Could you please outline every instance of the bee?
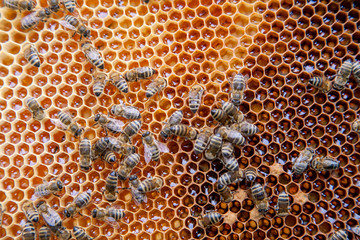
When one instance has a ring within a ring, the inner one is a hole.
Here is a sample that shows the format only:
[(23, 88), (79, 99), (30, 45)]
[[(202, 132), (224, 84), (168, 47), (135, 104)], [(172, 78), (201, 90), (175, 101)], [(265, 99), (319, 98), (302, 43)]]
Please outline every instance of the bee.
[(31, 97), (26, 100), (26, 105), (29, 110), (32, 114), (34, 119), (40, 121), (45, 118), (46, 115), (45, 114), (44, 110), (45, 110), (38, 102), (35, 98)]
[(151, 132), (147, 131), (142, 134), (142, 142), (144, 146), (144, 155), (146, 163), (149, 163), (151, 159), (154, 161), (159, 161), (160, 159), (160, 152), (169, 152), (169, 150), (166, 145), (166, 144), (160, 142), (156, 140)]
[(205, 91), (201, 85), (198, 84), (193, 86), (192, 87), (189, 93), (189, 104), (190, 110), (194, 113), (196, 113), (199, 108), (201, 104), (202, 97)]
[(223, 157), (225, 158), (229, 158), (233, 155), (234, 151), (234, 146), (231, 142), (225, 141), (224, 141), (221, 148), (221, 152)]
[(168, 120), (163, 127), (162, 132), (161, 130), (160, 135), (163, 139), (167, 139), (171, 134), (170, 127), (174, 125), (180, 124), (181, 120), (182, 121), (183, 116), (183, 112), (182, 110), (178, 110), (174, 112), (173, 112), (171, 116), (170, 116)]
[(325, 93), (330, 91), (331, 89), (331, 82), (323, 76), (321, 77), (314, 77), (309, 79), (309, 84), (319, 89), (321, 90), (319, 91), (325, 92)]
[(90, 31), (81, 20), (77, 19), (77, 18), (70, 15), (66, 15), (63, 21), (62, 19), (60, 22), (61, 25), (67, 28), (75, 31), (72, 37), (74, 37), (77, 32), (80, 36), (80, 41), (82, 38), (83, 37), (88, 39), (91, 37), (91, 33)]
[(290, 205), (289, 195), (284, 191), (282, 192), (281, 192), (278, 198), (278, 200), (277, 204), (275, 208), (275, 210), (278, 214), (279, 217), (283, 217), (288, 215), (288, 211), (290, 210), (289, 203)]
[(99, 73), (95, 76), (93, 76), (94, 82), (93, 87), (93, 91), (95, 96), (98, 97), (103, 93), (107, 80), (107, 75), (104, 73)]
[(246, 78), (240, 73), (239, 73), (235, 75), (233, 80), (231, 84), (231, 88), (230, 97), (233, 104), (237, 106), (240, 105), (243, 100), (243, 98), (244, 92), (246, 88), (246, 84), (247, 78)]
[(210, 226), (214, 225), (222, 220), (222, 216), (221, 214), (214, 211), (211, 211), (205, 214), (205, 215), (200, 217), (198, 221), (199, 225), (204, 228), (206, 228)]
[(167, 80), (164, 78), (161, 77), (157, 78), (149, 84), (146, 90), (146, 97), (149, 98), (153, 96), (157, 93), (158, 93), (163, 90), (163, 89), (167, 87)]
[(335, 170), (339, 168), (340, 166), (340, 162), (335, 160), (336, 159), (329, 158), (325, 158), (315, 157), (311, 162), (311, 167), (315, 170), (319, 172), (324, 171)]
[(110, 224), (116, 227), (117, 228), (119, 228), (117, 221), (125, 217), (125, 211), (121, 209), (118, 209), (114, 207), (109, 207), (109, 206), (105, 209), (101, 209), (97, 208), (92, 211), (92, 217), (100, 220), (105, 221)]
[(349, 79), (351, 72), (353, 68), (353, 62), (349, 59), (343, 63), (339, 69), (338, 73), (336, 75), (335, 80), (333, 84), (333, 87), (338, 90), (339, 90), (343, 89)]
[(51, 194), (55, 194), (54, 195), (59, 197), (60, 196), (54, 193), (62, 190), (64, 186), (63, 182), (59, 180), (55, 181), (48, 182), (45, 180), (44, 179), (43, 183), (35, 187), (35, 195), (38, 197), (42, 197), (47, 196)]
[(120, 127), (124, 126), (124, 123), (121, 121), (107, 116), (103, 114), (96, 114), (94, 118), (94, 121), (97, 122), (93, 125), (100, 124), (105, 130), (107, 135), (107, 130), (114, 134), (118, 134), (122, 132), (122, 128)]
[(24, 56), (27, 61), (32, 65), (36, 67), (40, 67), (41, 64), (40, 59), (41, 57), (34, 44), (26, 44), (24, 48)]
[(101, 155), (108, 147), (109, 143), (109, 137), (103, 137), (101, 138), (95, 143), (92, 156), (93, 156), (94, 159)]
[(218, 132), (210, 137), (209, 143), (207, 149), (206, 149), (204, 154), (207, 159), (212, 160), (216, 158), (221, 148), (223, 143), (221, 135)]
[(120, 116), (127, 119), (140, 119), (141, 117), (140, 111), (135, 107), (126, 105), (124, 104), (116, 104), (118, 105), (113, 105), (110, 110), (112, 115), (119, 116)]
[(355, 79), (359, 84), (360, 80), (360, 63), (359, 61), (355, 61), (354, 63), (353, 61), (352, 68), (353, 75)]
[(258, 210), (261, 214), (265, 214), (268, 210), (269, 208), (269, 204), (268, 200), (267, 195), (264, 188), (261, 184), (257, 183), (255, 183), (251, 188), (251, 193), (253, 198), (254, 198), (256, 206), (257, 206)]
[(230, 129), (226, 127), (221, 127), (218, 131), (222, 137), (224, 139), (236, 145), (244, 145), (246, 141), (246, 139), (242, 136), (240, 132)]
[(113, 137), (108, 137), (109, 142), (108, 143), (108, 148), (109, 150), (117, 153), (121, 153), (122, 149), (123, 149), (122, 146), (122, 142), (121, 142), (117, 139)]
[(126, 81), (131, 82), (135, 82), (139, 80), (144, 80), (150, 78), (157, 73), (156, 70), (149, 67), (141, 67), (133, 69), (132, 69), (125, 73), (124, 78), (125, 76)]
[(170, 130), (172, 134), (177, 136), (184, 137), (188, 139), (192, 140), (196, 139), (198, 133), (197, 132), (195, 128), (185, 125), (174, 125), (170, 127)]
[(356, 226), (351, 228), (351, 230), (355, 235), (360, 236), (360, 225), (358, 225)]
[(79, 146), (80, 163), (79, 164), (81, 169), (85, 170), (86, 171), (90, 170), (91, 166), (92, 157), (91, 152), (92, 154), (92, 148), (90, 140), (88, 138), (84, 138), (80, 141)]
[(244, 170), (244, 172), (245, 178), (247, 182), (252, 183), (257, 177), (256, 169), (252, 168), (253, 167), (248, 167), (248, 168)]
[(85, 56), (90, 63), (94, 66), (100, 69), (104, 69), (104, 62), (101, 55), (97, 50), (97, 49), (92, 46), (91, 42), (87, 41), (83, 43), (82, 43), (81, 47), (83, 52), (84, 52)]
[(220, 109), (213, 109), (212, 111), (211, 109), (211, 114), (214, 120), (215, 120), (223, 125), (228, 125), (231, 121), (230, 117), (222, 110)]
[(355, 120), (352, 124), (352, 127), (353, 131), (358, 132), (356, 133), (360, 133), (360, 119)]
[(22, 233), (22, 239), (25, 240), (35, 240), (36, 238), (36, 233), (35, 228), (32, 222), (28, 221), (23, 228)]
[(23, 210), (28, 221), (33, 222), (35, 223), (39, 221), (39, 214), (33, 203), (29, 200), (26, 200), (22, 206), (22, 210)]
[(68, 11), (72, 13), (73, 12), (75, 11), (76, 5), (75, 7), (76, 3), (76, 0), (64, 0), (63, 3), (65, 7)]
[(0, 226), (2, 226), (3, 214), (5, 211), (4, 209), (3, 211), (3, 207), (1, 203), (0, 204)]
[(221, 107), (222, 109), (225, 113), (226, 114), (230, 116), (234, 116), (238, 111), (237, 107), (231, 102), (223, 102)]
[(128, 93), (129, 88), (128, 87), (127, 83), (125, 79), (121, 74), (117, 73), (112, 73), (109, 80), (119, 91), (126, 93)]
[(144, 202), (146, 203), (147, 202), (147, 198), (145, 193), (141, 193), (138, 189), (140, 183), (141, 183), (137, 176), (135, 175), (131, 175), (129, 178), (129, 183), (132, 195), (132, 197), (137, 206), (138, 205)]
[(227, 172), (221, 175), (218, 180), (218, 184), (222, 185), (226, 185), (226, 186), (231, 184), (234, 183), (240, 182), (244, 178), (244, 174), (242, 170), (240, 169), (236, 170), (238, 171), (228, 172)]
[(117, 175), (119, 179), (123, 181), (127, 179), (131, 172), (136, 166), (139, 163), (140, 159), (140, 155), (136, 153), (135, 153), (128, 155), (125, 159), (125, 160), (120, 163), (120, 166), (118, 170), (118, 174)]
[(126, 138), (130, 139), (131, 137), (137, 133), (140, 129), (142, 124), (140, 120), (136, 120), (131, 122), (123, 129), (123, 134), (125, 134)]
[(259, 128), (256, 125), (248, 123), (249, 122), (243, 122), (239, 124), (235, 123), (235, 128), (237, 124), (238, 126), (238, 131), (244, 136), (252, 136), (258, 133), (259, 132)]
[(49, 0), (48, 2), (50, 11), (53, 12), (58, 12), (60, 8), (59, 1), (57, 0)]
[(36, 207), (40, 215), (41, 215), (45, 222), (51, 229), (62, 226), (62, 220), (59, 214), (53, 209), (43, 201), (40, 201), (37, 205)]
[(70, 231), (69, 231), (63, 226), (58, 226), (60, 227), (51, 228), (52, 231), (59, 240), (69, 240), (71, 237), (71, 235)]
[(206, 129), (202, 129), (198, 135), (195, 141), (194, 152), (195, 154), (199, 154), (203, 152), (206, 148), (209, 142), (210, 138), (212, 134), (212, 132), (210, 128), (204, 128)]
[(106, 183), (104, 192), (104, 196), (106, 200), (112, 202), (116, 200), (117, 198), (117, 194), (118, 192), (116, 190), (117, 186), (118, 176), (116, 171), (111, 171), (113, 172), (110, 172), (105, 181)]
[(233, 155), (228, 158), (226, 157), (222, 157), (221, 160), (225, 167), (226, 168), (230, 171), (239, 171), (239, 165), (237, 161)]
[(49, 228), (50, 227), (48, 227), (44, 225), (44, 226), (41, 227), (39, 231), (39, 240), (50, 240), (51, 238), (51, 232)]
[(4, 6), (15, 10), (19, 10), (20, 12), (23, 10), (32, 11), (36, 5), (36, 2), (35, 2), (31, 0), (4, 0)]
[(337, 90), (342, 90), (345, 86), (348, 81), (349, 80), (345, 78), (341, 75), (337, 75), (336, 74), (335, 79), (333, 83), (333, 88)]
[(299, 157), (294, 160), (293, 161), (293, 166), (292, 171), (294, 175), (299, 175), (303, 173), (306, 169), (307, 168), (309, 163), (311, 162), (314, 157), (314, 150), (310, 148), (306, 148), (303, 152), (300, 153)]
[(329, 239), (330, 240), (347, 240), (348, 238), (348, 234), (347, 230), (343, 229), (339, 230), (333, 233)]
[(116, 156), (113, 152), (109, 150), (105, 150), (105, 153), (103, 154), (103, 158), (107, 163), (112, 164), (115, 162), (116, 162)]
[(220, 184), (217, 184), (217, 190), (219, 193), (221, 197), (221, 200), (226, 203), (228, 203), (232, 201), (233, 199), (233, 194), (228, 186)]
[(76, 240), (91, 240), (94, 238), (92, 238), (86, 233), (84, 229), (80, 228), (81, 227), (74, 226), (73, 229), (73, 234)]
[(70, 132), (74, 135), (75, 138), (79, 138), (82, 134), (84, 132), (84, 128), (80, 127), (77, 123), (76, 120), (74, 120), (70, 113), (64, 111), (59, 111), (58, 114), (59, 119), (57, 120), (52, 120), (53, 123), (60, 128), (60, 129), (69, 131)]
[(153, 177), (155, 178), (148, 178), (140, 182), (139, 187), (138, 185), (138, 190), (140, 193), (144, 193), (154, 191), (158, 191), (164, 184), (164, 180), (158, 177)]
[(22, 18), (21, 21), (21, 28), (24, 30), (29, 29), (35, 27), (41, 22), (46, 22), (46, 19), (50, 17), (51, 11), (49, 8), (38, 8), (36, 9), (28, 15)]
[(72, 217), (77, 213), (83, 208), (90, 204), (91, 194), (87, 192), (82, 192), (84, 193), (79, 193), (75, 198), (73, 202), (68, 205), (64, 210), (64, 216), (68, 217), (66, 218)]

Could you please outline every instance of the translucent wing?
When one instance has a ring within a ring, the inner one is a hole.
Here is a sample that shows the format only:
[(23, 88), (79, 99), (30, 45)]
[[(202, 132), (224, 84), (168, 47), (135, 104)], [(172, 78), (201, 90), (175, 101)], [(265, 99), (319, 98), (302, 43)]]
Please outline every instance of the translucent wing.
[(140, 193), (133, 185), (131, 188), (132, 197), (136, 205), (140, 205), (143, 202), (147, 203), (147, 198), (146, 194)]
[[(48, 225), (51, 227), (57, 226), (56, 225), (56, 219), (59, 219), (60, 217), (58, 213), (54, 210), (52, 208), (48, 207), (47, 210), (49, 212), (42, 212), (41, 214), (44, 220), (47, 224)], [(59, 217), (54, 217), (54, 216), (58, 216)]]
[[(40, 197), (49, 195), (52, 193), (48, 190), (50, 189), (44, 188), (44, 190), (40, 191), (36, 191), (34, 195), (36, 196), (34, 197)], [(39, 184), (35, 186), (35, 190), (36, 189), (40, 186), (45, 184), (43, 183), (44, 184)]]
[(116, 221), (115, 220), (115, 219), (111, 217), (107, 217), (106, 219), (105, 217), (105, 222), (106, 222), (110, 225), (117, 229), (121, 228), (120, 227), (119, 223)]
[(66, 28), (68, 28), (72, 30), (76, 30), (76, 28), (72, 25), (66, 21), (65, 20), (61, 20), (60, 23), (60, 24)]
[(51, 122), (57, 127), (63, 130), (67, 130), (65, 129), (69, 128), (58, 119), (50, 119)]
[(109, 127), (114, 127), (115, 129), (118, 125), (119, 126), (121, 127), (125, 125), (125, 123), (117, 119), (110, 119), (112, 120), (108, 123)]
[(139, 111), (137, 108), (131, 107), (126, 107), (126, 112), (132, 115), (136, 115), (140, 112)]
[(144, 146), (144, 154), (145, 162), (148, 163), (149, 163), (152, 158), (151, 149), (149, 145), (147, 144), (143, 144)]
[(99, 52), (94, 48), (92, 48), (90, 52), (89, 50), (87, 53), (88, 58), (93, 59), (97, 59), (102, 58)]
[(165, 153), (169, 152), (169, 150), (166, 144), (163, 143), (156, 140), (154, 140), (156, 145), (158, 146), (160, 152), (165, 152)]

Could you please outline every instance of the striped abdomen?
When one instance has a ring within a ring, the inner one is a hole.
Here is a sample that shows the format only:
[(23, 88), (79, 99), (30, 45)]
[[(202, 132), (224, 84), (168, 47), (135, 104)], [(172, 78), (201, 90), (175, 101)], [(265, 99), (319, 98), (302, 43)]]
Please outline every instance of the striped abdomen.
[(65, 21), (66, 21), (71, 25), (75, 27), (77, 27), (79, 24), (80, 23), (77, 18), (74, 17), (70, 15), (66, 15), (65, 17)]
[(79, 208), (82, 208), (86, 206), (90, 203), (91, 195), (88, 193), (86, 192), (82, 192), (84, 193), (81, 193), (76, 197), (74, 201), (76, 206)]
[(117, 189), (117, 184), (118, 178), (117, 173), (116, 171), (112, 171), (107, 177), (106, 179), (106, 183), (105, 188), (106, 190), (111, 192), (115, 191), (116, 187)]
[(50, 240), (51, 238), (51, 233), (50, 229), (46, 226), (42, 226), (39, 231), (39, 240)]
[(137, 73), (138, 80), (147, 79), (153, 76), (156, 72), (157, 71), (149, 67), (141, 67), (136, 69), (135, 69)]
[(91, 240), (92, 238), (88, 235), (86, 233), (82, 228), (75, 226), (73, 228), (73, 233), (76, 240)]
[(74, 5), (76, 5), (76, 1), (74, 0), (65, 0), (64, 3), (65, 8), (70, 12), (74, 12), (76, 6)]
[(243, 75), (239, 73), (240, 74), (236, 74), (234, 78), (232, 86), (233, 90), (236, 90), (241, 91), (245, 90), (246, 86), (246, 84), (245, 77)]
[(117, 80), (113, 82), (115, 83), (113, 83), (116, 88), (120, 91), (126, 93), (128, 93), (128, 86), (126, 80), (122, 77), (121, 77)]
[(59, 110), (58, 116), (60, 121), (67, 126), (71, 124), (72, 122), (72, 117), (68, 114), (64, 112), (60, 111)]
[(26, 49), (25, 57), (29, 63), (36, 67), (40, 67), (40, 60), (37, 50), (34, 45), (30, 45), (29, 49), (27, 51)]
[(35, 240), (36, 238), (36, 233), (34, 225), (30, 222), (27, 222), (23, 228), (22, 233), (23, 240)]

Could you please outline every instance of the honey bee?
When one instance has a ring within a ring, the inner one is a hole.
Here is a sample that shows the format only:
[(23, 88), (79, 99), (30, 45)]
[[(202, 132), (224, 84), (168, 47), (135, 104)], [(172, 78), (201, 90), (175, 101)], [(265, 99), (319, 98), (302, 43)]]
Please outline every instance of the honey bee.
[(92, 46), (91, 42), (87, 41), (83, 43), (82, 42), (81, 47), (83, 52), (88, 61), (94, 66), (100, 69), (104, 69), (104, 62), (101, 55), (97, 50), (97, 49)]
[(170, 130), (172, 134), (177, 136), (184, 137), (188, 139), (192, 140), (196, 139), (198, 133), (197, 133), (196, 129), (186, 125), (174, 125), (170, 127)]
[(131, 122), (123, 129), (123, 134), (127, 135), (126, 136), (126, 138), (130, 139), (131, 137), (137, 133), (140, 129), (142, 124), (140, 120), (136, 120)]
[(112, 225), (117, 228), (119, 228), (117, 221), (121, 220), (120, 219), (125, 217), (125, 211), (121, 209), (118, 209), (113, 206), (114, 207), (109, 207), (109, 206), (105, 209), (101, 209), (97, 208), (92, 211), (92, 217), (106, 222)]
[(237, 106), (240, 105), (243, 100), (243, 98), (244, 92), (246, 88), (246, 84), (247, 78), (246, 78), (240, 73), (239, 73), (235, 75), (233, 80), (231, 84), (231, 88), (230, 97), (233, 104)]
[(44, 179), (43, 183), (35, 187), (35, 196), (40, 197), (49, 196), (47, 195), (53, 194), (58, 197), (60, 196), (54, 193), (62, 190), (64, 186), (63, 182), (59, 180), (55, 181), (48, 182), (45, 180)]
[(245, 178), (247, 182), (252, 183), (257, 177), (256, 169), (252, 168), (253, 167), (248, 167), (248, 168), (244, 170), (244, 172)]
[(42, 226), (39, 230), (39, 240), (50, 240), (51, 238), (51, 232), (49, 228), (50, 227), (48, 227), (44, 225), (45, 226)]
[(33, 203), (29, 200), (26, 200), (22, 206), (22, 210), (23, 210), (28, 221), (33, 222), (35, 223), (39, 221), (39, 214)]
[(117, 175), (119, 179), (123, 181), (127, 179), (131, 172), (136, 166), (139, 163), (140, 159), (140, 155), (136, 153), (135, 153), (128, 155), (120, 164), (120, 166), (118, 170), (118, 174)]
[(330, 91), (331, 89), (331, 82), (323, 76), (321, 77), (313, 77), (309, 79), (309, 84), (319, 89), (321, 90), (319, 91), (325, 92), (325, 93)]
[(340, 167), (340, 162), (335, 160), (336, 159), (329, 158), (325, 158), (315, 157), (311, 162), (311, 167), (315, 170), (319, 172), (324, 171), (336, 170), (337, 169)]
[(228, 186), (220, 184), (217, 184), (217, 190), (219, 193), (221, 197), (221, 201), (226, 202), (224, 203), (228, 203), (232, 201), (233, 199), (233, 194)]
[(166, 145), (166, 144), (160, 142), (156, 140), (151, 132), (147, 131), (142, 134), (142, 142), (144, 146), (144, 155), (146, 163), (149, 163), (151, 159), (154, 161), (159, 161), (160, 159), (160, 152), (169, 152), (169, 150)]
[(138, 189), (140, 183), (141, 183), (137, 176), (135, 175), (131, 175), (129, 178), (129, 183), (132, 195), (132, 197), (137, 206), (138, 205), (144, 202), (146, 203), (147, 202), (147, 198), (145, 193), (141, 193)]
[(36, 207), (40, 215), (41, 215), (45, 222), (51, 229), (62, 226), (62, 220), (59, 214), (53, 209), (43, 201), (40, 201), (37, 205)]
[(59, 119), (57, 120), (52, 119), (52, 122), (58, 127), (63, 130), (66, 130), (73, 134), (75, 138), (79, 138), (82, 134), (84, 132), (84, 128), (80, 127), (77, 123), (76, 120), (74, 120), (70, 113), (64, 111), (59, 111), (58, 114)]
[(107, 135), (107, 130), (114, 134), (117, 134), (122, 132), (122, 128), (120, 127), (124, 126), (124, 123), (121, 121), (107, 116), (103, 114), (96, 114), (94, 118), (94, 121), (97, 122), (93, 125), (100, 124), (105, 130)]
[(73, 229), (73, 234), (76, 240), (91, 240), (94, 238), (92, 238), (86, 233), (84, 229), (80, 228), (81, 227), (74, 226)]
[(289, 195), (284, 191), (282, 191), (279, 195), (277, 204), (275, 208), (275, 210), (278, 214), (279, 217), (283, 217), (288, 215), (288, 211), (290, 210), (289, 204), (290, 205)]
[(226, 127), (221, 127), (218, 131), (223, 138), (224, 139), (236, 145), (244, 145), (246, 141), (246, 139), (242, 136), (240, 132), (230, 129)]
[(158, 177), (154, 177), (152, 178), (148, 178), (140, 182), (139, 187), (138, 185), (138, 190), (140, 193), (144, 193), (154, 191), (158, 191), (164, 184), (164, 180)]
[(45, 110), (38, 102), (35, 98), (31, 97), (26, 100), (26, 105), (29, 110), (32, 114), (34, 119), (40, 121), (45, 118), (46, 115), (45, 114), (44, 110)]
[(214, 225), (222, 220), (222, 216), (221, 214), (214, 211), (211, 211), (205, 214), (205, 215), (200, 217), (198, 221), (199, 225), (204, 228), (206, 228), (210, 226)]
[(92, 157), (91, 152), (92, 154), (92, 148), (90, 140), (88, 138), (84, 138), (80, 141), (79, 148), (80, 162), (79, 164), (81, 169), (85, 170), (86, 171), (90, 170), (91, 166)]
[(49, 0), (48, 2), (50, 11), (53, 12), (58, 12), (60, 8), (59, 1), (57, 0)]
[(307, 168), (309, 163), (311, 162), (314, 157), (314, 150), (310, 148), (306, 148), (303, 152), (300, 153), (299, 157), (294, 160), (293, 161), (293, 166), (292, 171), (294, 175), (299, 175), (303, 173), (306, 169)]
[(4, 0), (4, 6), (15, 10), (19, 10), (21, 12), (23, 10), (31, 11), (36, 6), (36, 2), (35, 2), (31, 0)]
[[(234, 125), (235, 125), (234, 127), (238, 129), (237, 131), (238, 131), (244, 136), (252, 136), (258, 133), (259, 132), (259, 128), (256, 125), (248, 123), (249, 122), (243, 122), (239, 124), (235, 123)], [(237, 124), (239, 126), (236, 126)]]
[(236, 106), (231, 102), (223, 102), (221, 108), (222, 106), (222, 109), (225, 113), (226, 114), (230, 116), (235, 116), (233, 115), (237, 114), (238, 110)]
[(356, 235), (359, 237), (360, 235), (360, 225), (358, 225), (356, 226), (351, 228), (351, 231)]
[(118, 105), (113, 105), (110, 110), (112, 115), (119, 116), (120, 116), (127, 119), (140, 119), (141, 117), (140, 111), (135, 107), (126, 105), (124, 104), (116, 104)]
[(46, 22), (46, 19), (50, 17), (51, 11), (49, 8), (38, 8), (36, 9), (28, 15), (22, 18), (21, 21), (21, 28), (24, 30), (29, 29), (35, 27), (41, 22)]
[(227, 172), (221, 175), (218, 180), (218, 184), (227, 186), (228, 185), (233, 184), (231, 183), (236, 183), (240, 182), (244, 178), (244, 174), (242, 170), (240, 169), (236, 170), (238, 171), (228, 172)]
[(231, 142), (225, 141), (224, 141), (222, 146), (221, 149), (222, 156), (226, 158), (230, 158), (233, 155), (234, 151), (234, 146)]
[(347, 240), (348, 238), (348, 234), (347, 230), (343, 229), (339, 230), (333, 233), (329, 239), (330, 240)]
[(98, 97), (103, 93), (107, 80), (107, 75), (104, 73), (98, 73), (97, 75), (93, 77), (94, 81), (93, 87), (93, 91), (95, 96)]
[(105, 181), (106, 183), (104, 192), (104, 196), (106, 200), (112, 202), (116, 200), (117, 198), (117, 194), (118, 192), (116, 190), (117, 186), (118, 176), (116, 171), (111, 171), (113, 172), (110, 172)]
[(230, 171), (239, 171), (239, 165), (237, 161), (233, 155), (227, 158), (228, 157), (222, 157), (221, 160), (225, 167), (226, 168)]
[(205, 91), (201, 85), (198, 84), (193, 86), (192, 87), (189, 93), (189, 104), (190, 110), (194, 113), (196, 113), (199, 108), (201, 104), (202, 97)]
[(0, 204), (0, 226), (2, 226), (3, 214), (5, 211), (4, 209), (3, 211), (3, 207), (1, 203)]
[(81, 20), (77, 19), (77, 18), (70, 15), (66, 15), (64, 19), (60, 21), (60, 24), (65, 27), (69, 29), (74, 30), (74, 34), (71, 36), (74, 37), (77, 32), (80, 36), (80, 41), (82, 38), (83, 37), (88, 39), (91, 37), (91, 33), (90, 31)]
[(256, 206), (257, 206), (258, 210), (261, 214), (265, 214), (268, 210), (269, 208), (269, 204), (268, 200), (267, 195), (264, 188), (261, 184), (257, 183), (255, 183), (251, 188), (251, 193), (253, 198), (254, 198)]
[(122, 149), (123, 149), (122, 146), (122, 142), (121, 142), (117, 139), (113, 137), (108, 137), (108, 148), (109, 150), (117, 153), (121, 153)]
[(335, 79), (333, 84), (333, 88), (337, 90), (342, 90), (345, 86), (349, 79), (353, 66), (353, 64), (351, 60), (349, 59), (343, 63), (339, 69), (338, 73), (336, 74)]
[(164, 78), (161, 77), (157, 78), (149, 84), (146, 90), (146, 97), (149, 98), (153, 96), (157, 93), (158, 93), (163, 90), (163, 89), (167, 87), (167, 80)]
[(355, 61), (354, 63), (353, 61), (352, 68), (353, 75), (355, 79), (359, 84), (360, 80), (360, 63), (359, 61)]
[(113, 152), (109, 150), (105, 150), (105, 153), (103, 154), (103, 158), (107, 163), (111, 164), (115, 162), (116, 162), (116, 156)]
[(220, 109), (213, 109), (212, 111), (211, 109), (211, 114), (214, 120), (215, 120), (223, 125), (228, 125), (231, 121), (230, 117), (222, 110)]
[(337, 90), (342, 90), (345, 86), (348, 81), (349, 80), (345, 78), (341, 75), (337, 75), (336, 74), (335, 79), (333, 83), (333, 88)]
[(181, 120), (182, 122), (183, 115), (183, 111), (179, 110), (173, 112), (171, 116), (170, 116), (168, 120), (163, 127), (162, 131), (160, 132), (160, 136), (164, 139), (166, 140), (171, 134), (170, 127), (174, 125), (180, 124)]
[(92, 155), (95, 160), (98, 156), (99, 156), (108, 148), (109, 142), (109, 137), (102, 137), (96, 142), (94, 146)]
[(63, 3), (65, 7), (68, 11), (72, 13), (73, 12), (75, 11), (76, 5), (75, 7), (76, 3), (76, 0), (63, 0)]
[(69, 231), (63, 226), (57, 226), (59, 227), (51, 228), (51, 229), (53, 233), (54, 233), (58, 240), (69, 240), (71, 238), (71, 234), (70, 231)]
[(360, 119), (355, 120), (352, 124), (352, 127), (353, 131), (358, 132), (356, 133), (360, 133)]
[(36, 238), (36, 233), (35, 228), (32, 222), (28, 221), (23, 228), (22, 233), (22, 239), (25, 240), (35, 240)]
[(133, 82), (135, 82), (139, 80), (143, 80), (147, 79), (151, 77), (157, 73), (156, 70), (149, 67), (140, 67), (138, 68), (132, 69), (125, 73), (124, 78), (125, 76), (126, 81)]
[(24, 48), (24, 56), (27, 61), (32, 65), (36, 67), (40, 67), (41, 64), (40, 59), (41, 57), (34, 44), (26, 44)]
[(129, 88), (128, 87), (127, 83), (125, 79), (121, 74), (117, 73), (114, 73), (110, 75), (110, 77), (109, 81), (120, 91), (126, 93), (128, 93)]
[(222, 138), (219, 133), (213, 134), (210, 138), (208, 146), (204, 154), (206, 159), (207, 158), (208, 160), (212, 160), (216, 158), (222, 146), (223, 142), (222, 143)]
[(209, 142), (210, 138), (212, 134), (212, 130), (209, 128), (205, 128), (204, 130), (203, 128), (197, 136), (196, 141), (195, 139), (194, 152), (195, 154), (199, 154), (203, 152), (206, 148)]
[(77, 195), (72, 203), (69, 204), (64, 210), (64, 216), (68, 217), (66, 218), (72, 217), (77, 213), (83, 208), (90, 204), (91, 194), (92, 193), (86, 192), (82, 192)]

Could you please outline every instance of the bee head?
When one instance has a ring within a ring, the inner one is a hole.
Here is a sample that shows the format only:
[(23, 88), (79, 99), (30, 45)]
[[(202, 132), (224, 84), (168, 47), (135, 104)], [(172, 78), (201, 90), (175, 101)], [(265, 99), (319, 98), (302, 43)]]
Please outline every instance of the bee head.
[(70, 211), (68, 209), (64, 209), (64, 213), (65, 217), (69, 218), (70, 216), (71, 218), (71, 214)]
[(93, 209), (92, 213), (92, 217), (95, 218), (96, 218), (97, 214), (97, 209)]
[(132, 175), (129, 177), (129, 181), (132, 181), (137, 179), (138, 178), (137, 175)]
[(91, 34), (90, 30), (86, 29), (88, 30), (85, 30), (83, 35), (85, 38), (89, 38), (91, 35)]
[(42, 205), (45, 204), (45, 201), (39, 201), (36, 206), (36, 208), (38, 208)]
[(48, 16), (51, 14), (51, 10), (48, 8), (43, 9), (45, 10), (45, 15)]
[(90, 170), (90, 167), (88, 166), (80, 166), (80, 168), (86, 171)]
[(222, 184), (218, 184), (217, 187), (218, 190), (220, 190), (224, 188), (225, 186)]
[(101, 116), (102, 115), (98, 113), (98, 114), (95, 115), (94, 120), (95, 121), (97, 122), (97, 120), (98, 122)]
[(58, 186), (59, 190), (62, 190), (63, 186), (63, 183), (61, 181), (57, 181), (57, 188)]
[(145, 137), (150, 135), (150, 132), (149, 131), (145, 131), (142, 135), (142, 137)]

